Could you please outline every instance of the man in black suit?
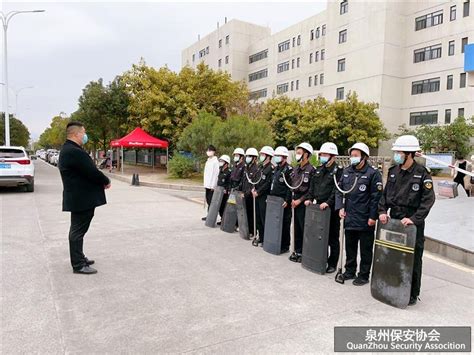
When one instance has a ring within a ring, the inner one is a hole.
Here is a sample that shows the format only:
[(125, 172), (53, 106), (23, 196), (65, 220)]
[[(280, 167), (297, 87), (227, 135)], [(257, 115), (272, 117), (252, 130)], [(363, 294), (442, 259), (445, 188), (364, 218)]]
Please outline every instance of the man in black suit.
[(69, 234), (69, 244), (71, 264), (74, 273), (85, 274), (93, 274), (98, 273), (96, 269), (89, 266), (95, 263), (86, 257), (83, 252), (83, 239), (89, 228), (96, 207), (106, 204), (105, 189), (110, 188), (111, 184), (109, 179), (102, 172), (98, 170), (90, 157), (82, 147), (88, 140), (86, 132), (82, 123), (78, 122), (70, 122), (67, 126), (67, 139), (61, 150), (58, 165), (63, 184), (63, 211), (71, 211), (71, 224)]

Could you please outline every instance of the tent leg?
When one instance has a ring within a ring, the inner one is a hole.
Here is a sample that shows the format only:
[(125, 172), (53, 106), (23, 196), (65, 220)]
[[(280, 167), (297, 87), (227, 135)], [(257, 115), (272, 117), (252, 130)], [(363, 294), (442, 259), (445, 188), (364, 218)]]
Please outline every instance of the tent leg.
[(155, 151), (153, 147), (152, 149), (152, 169), (154, 172), (155, 162)]
[(121, 163), (122, 161), (121, 167), (121, 171), (123, 175), (124, 172), (124, 158), (123, 149), (123, 145), (121, 148)]
[(169, 164), (168, 163), (169, 157), (168, 146), (166, 149), (166, 159), (167, 157), (166, 162), (166, 166), (167, 174), (168, 176), (168, 168)]

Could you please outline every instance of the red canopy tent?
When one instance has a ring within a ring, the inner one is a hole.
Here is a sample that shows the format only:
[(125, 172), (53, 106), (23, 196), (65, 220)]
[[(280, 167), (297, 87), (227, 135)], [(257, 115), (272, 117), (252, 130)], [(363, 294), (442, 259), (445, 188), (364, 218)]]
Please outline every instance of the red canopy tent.
[[(168, 163), (168, 148), (169, 144), (167, 141), (159, 139), (150, 135), (141, 128), (137, 127), (131, 132), (122, 138), (111, 141), (111, 146), (115, 148), (122, 148), (122, 161), (121, 167), (123, 173), (123, 148), (154, 148), (166, 148), (167, 153), (166, 158)], [(154, 163), (154, 156), (153, 158), (153, 165)]]

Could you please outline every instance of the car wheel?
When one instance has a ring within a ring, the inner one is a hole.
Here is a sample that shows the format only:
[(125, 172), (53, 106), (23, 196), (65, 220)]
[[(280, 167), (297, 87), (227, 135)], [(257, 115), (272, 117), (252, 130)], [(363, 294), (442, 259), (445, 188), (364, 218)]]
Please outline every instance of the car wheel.
[(34, 181), (30, 184), (26, 185), (26, 192), (34, 192)]

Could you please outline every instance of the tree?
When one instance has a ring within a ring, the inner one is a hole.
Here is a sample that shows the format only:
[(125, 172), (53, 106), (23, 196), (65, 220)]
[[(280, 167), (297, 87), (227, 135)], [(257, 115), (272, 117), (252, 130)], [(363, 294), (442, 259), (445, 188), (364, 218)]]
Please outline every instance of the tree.
[[(13, 146), (20, 146), (27, 147), (29, 142), (30, 137), (30, 133), (27, 127), (23, 123), (22, 121), (10, 115), (10, 144)], [(0, 145), (5, 145), (5, 114), (2, 112), (0, 122)]]
[(59, 115), (52, 118), (50, 125), (39, 137), (38, 146), (47, 149), (52, 148), (59, 149), (66, 140), (66, 127), (71, 118)]

